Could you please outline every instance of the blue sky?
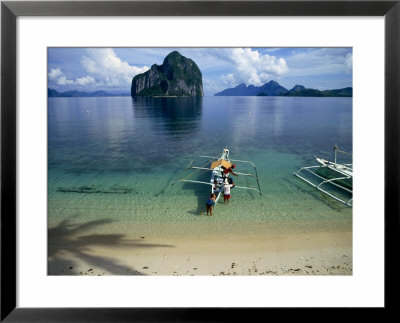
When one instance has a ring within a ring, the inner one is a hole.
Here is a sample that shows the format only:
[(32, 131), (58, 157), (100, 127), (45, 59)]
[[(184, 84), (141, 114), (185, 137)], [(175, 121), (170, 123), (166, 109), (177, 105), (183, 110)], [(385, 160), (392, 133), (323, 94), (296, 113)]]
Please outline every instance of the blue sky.
[(48, 86), (61, 92), (75, 90), (91, 92), (98, 90), (103, 90), (114, 93), (130, 93), (130, 87), (132, 79), (135, 75), (146, 71), (154, 64), (161, 65), (165, 57), (173, 50), (177, 50), (184, 56), (193, 59), (202, 71), (203, 79), (204, 95), (212, 95), (227, 88), (234, 87), (241, 83), (259, 86), (272, 80), (276, 81), (288, 89), (298, 84), (310, 88), (322, 90), (342, 88), (352, 86), (352, 48), (48, 48)]

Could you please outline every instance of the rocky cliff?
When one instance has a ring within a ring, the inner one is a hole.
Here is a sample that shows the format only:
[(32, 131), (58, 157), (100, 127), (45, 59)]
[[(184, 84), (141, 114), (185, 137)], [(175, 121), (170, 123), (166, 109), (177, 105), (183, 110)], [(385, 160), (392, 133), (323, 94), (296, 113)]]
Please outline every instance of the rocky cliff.
[(154, 64), (147, 72), (137, 75), (133, 78), (131, 88), (131, 96), (174, 96), (183, 97), (194, 96), (198, 97), (204, 95), (202, 80), (202, 75), (200, 70), (194, 61), (181, 55), (179, 52), (175, 51), (167, 55), (164, 60), (162, 65), (158, 65)]

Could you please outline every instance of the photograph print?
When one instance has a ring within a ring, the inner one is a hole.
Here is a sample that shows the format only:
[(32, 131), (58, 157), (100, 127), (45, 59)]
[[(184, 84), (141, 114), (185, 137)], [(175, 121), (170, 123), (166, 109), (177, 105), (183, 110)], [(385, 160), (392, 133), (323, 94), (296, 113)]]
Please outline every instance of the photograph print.
[(107, 275), (176, 276), (268, 276), (352, 275), (353, 135), (353, 53), (351, 47), (213, 48), (117, 48), (48, 47), (48, 107), (48, 275), (102, 276)]

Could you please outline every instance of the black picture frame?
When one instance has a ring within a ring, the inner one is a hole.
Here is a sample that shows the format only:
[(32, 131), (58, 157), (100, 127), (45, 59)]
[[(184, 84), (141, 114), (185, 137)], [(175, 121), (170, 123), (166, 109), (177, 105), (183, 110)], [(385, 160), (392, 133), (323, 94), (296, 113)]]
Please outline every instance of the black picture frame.
[(1, 321), (8, 322), (137, 322), (148, 321), (157, 322), (174, 321), (179, 322), (198, 321), (237, 321), (242, 314), (256, 318), (263, 309), (192, 308), (21, 308), (16, 307), (17, 292), (16, 271), (16, 227), (17, 193), (16, 112), (16, 19), (20, 16), (382, 16), (385, 20), (385, 186), (385, 310), (395, 309), (396, 305), (395, 296), (389, 291), (399, 284), (393, 259), (398, 256), (399, 212), (400, 199), (399, 188), (399, 157), (400, 63), (400, 0), (390, 1), (273, 1), (264, 0), (260, 1), (85, 1), (62, 2), (56, 1), (5, 1), (1, 3), (1, 287)]

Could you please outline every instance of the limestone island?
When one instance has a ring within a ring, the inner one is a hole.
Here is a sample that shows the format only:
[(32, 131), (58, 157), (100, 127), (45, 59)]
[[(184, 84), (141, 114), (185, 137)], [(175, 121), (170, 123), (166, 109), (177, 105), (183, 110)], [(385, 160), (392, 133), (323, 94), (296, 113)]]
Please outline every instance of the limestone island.
[(202, 97), (204, 94), (202, 80), (202, 75), (200, 70), (194, 61), (181, 55), (178, 51), (173, 51), (165, 57), (162, 65), (153, 64), (147, 72), (135, 76), (132, 81), (131, 90), (131, 96), (134, 97), (140, 96), (163, 97)]

